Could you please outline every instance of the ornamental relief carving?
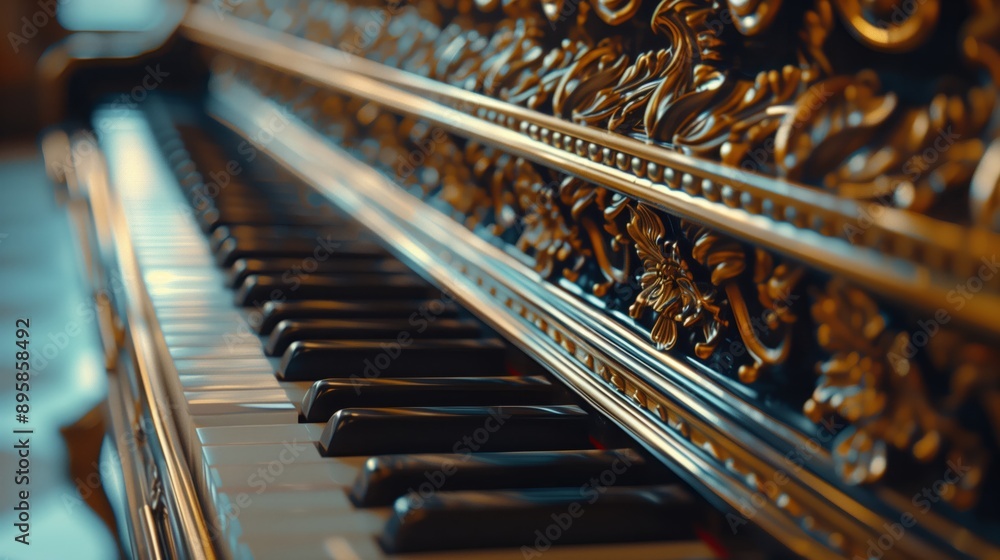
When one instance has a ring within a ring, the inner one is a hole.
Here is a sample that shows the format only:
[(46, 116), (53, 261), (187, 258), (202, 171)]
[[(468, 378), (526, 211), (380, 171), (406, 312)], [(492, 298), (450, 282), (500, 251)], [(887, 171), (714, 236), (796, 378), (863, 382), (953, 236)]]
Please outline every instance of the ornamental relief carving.
[[(896, 14), (893, 1), (665, 0), (659, 3), (613, 0), (485, 1), (401, 6), (355, 54), (582, 124), (608, 130), (757, 173), (786, 178), (855, 199), (872, 200), (1000, 232), (1000, 173), (983, 156), (1000, 157), (1000, 132), (996, 128), (1000, 17), (994, 2), (962, 2), (970, 15), (951, 46), (961, 63), (919, 92), (896, 90), (885, 66), (908, 52), (944, 49), (935, 30), (946, 24), (946, 3), (929, 0), (910, 13)], [(690, 356), (711, 367), (729, 336), (745, 350), (731, 377), (740, 382), (765, 387), (774, 371), (814, 380), (809, 393), (781, 397), (814, 421), (833, 416), (849, 423), (830, 448), (839, 475), (850, 484), (884, 482), (902, 453), (926, 465), (958, 462), (972, 469), (942, 497), (960, 510), (976, 505), (1000, 435), (1000, 374), (996, 349), (955, 325), (941, 324), (932, 335), (913, 326), (923, 319), (883, 307), (866, 292), (701, 226), (678, 219), (600, 187), (360, 101), (325, 94), (307, 102), (281, 97), (289, 90), (267, 70), (235, 64), (234, 73), (308, 117), (317, 127), (394, 180), (481, 234), (517, 249), (549, 281), (568, 281), (605, 303), (623, 322), (648, 336), (656, 350)], [(332, 25), (289, 30), (337, 46), (349, 32)], [(870, 51), (874, 68), (846, 68), (836, 53), (840, 47)], [(363, 23), (361, 9), (335, 4)]]
[[(749, 172), (784, 178), (853, 199), (872, 200), (951, 221), (996, 229), (997, 182), (984, 154), (998, 134), (996, 112), (1000, 10), (995, 3), (967, 0), (947, 4), (934, 0), (901, 5), (897, 1), (809, 0), (800, 3), (774, 0), (586, 0), (492, 1), (399, 4), (386, 12), (362, 5), (332, 4), (338, 16), (319, 21), (292, 17), (285, 30), (380, 62), (568, 120), (654, 142), (664, 147), (716, 160)], [(900, 88), (905, 79), (924, 84), (921, 88)], [(308, 1), (290, 2), (305, 12)]]

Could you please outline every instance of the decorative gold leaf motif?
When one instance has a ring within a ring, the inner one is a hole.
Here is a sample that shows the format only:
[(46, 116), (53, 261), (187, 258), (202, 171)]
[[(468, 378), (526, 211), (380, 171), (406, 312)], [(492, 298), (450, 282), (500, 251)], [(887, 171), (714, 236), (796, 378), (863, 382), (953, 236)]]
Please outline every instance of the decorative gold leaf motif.
[(920, 335), (930, 339), (930, 350), (944, 368), (954, 370), (950, 395), (940, 401), (928, 393), (921, 366), (916, 358), (917, 348), (909, 333), (896, 331), (888, 326), (885, 316), (873, 300), (861, 291), (837, 279), (829, 282), (826, 293), (818, 297), (811, 314), (818, 325), (817, 335), (821, 347), (832, 355), (817, 366), (820, 377), (812, 396), (803, 408), (806, 415), (815, 421), (833, 413), (851, 423), (834, 439), (834, 458), (841, 475), (846, 481), (857, 484), (878, 481), (887, 472), (889, 447), (909, 452), (916, 459), (923, 462), (939, 459), (945, 451), (949, 460), (970, 468), (943, 496), (959, 508), (970, 508), (975, 502), (984, 471), (989, 461), (979, 436), (963, 428), (955, 418), (960, 405), (974, 399), (973, 392), (979, 392), (983, 408), (991, 417), (995, 426), (1000, 424), (1000, 416), (994, 407), (1000, 395), (1000, 381), (995, 366), (997, 354), (976, 345), (964, 345), (943, 331), (934, 338), (919, 330)]
[(704, 359), (710, 355), (718, 344), (720, 329), (727, 324), (721, 317), (722, 310), (715, 300), (714, 289), (697, 284), (681, 255), (677, 241), (666, 241), (663, 223), (646, 205), (638, 204), (632, 211), (632, 218), (626, 229), (633, 240), (644, 270), (640, 277), (641, 291), (629, 310), (629, 316), (638, 319), (648, 310), (654, 314), (655, 321), (650, 334), (651, 339), (658, 349), (668, 350), (676, 344), (678, 337), (678, 325), (688, 328), (699, 326), (704, 339), (695, 343), (695, 354)]
[[(754, 321), (737, 278), (745, 271), (748, 256), (746, 248), (737, 241), (695, 224), (685, 223), (684, 228), (687, 239), (693, 243), (692, 255), (696, 261), (712, 271), (711, 278), (712, 284), (724, 290), (740, 336), (753, 363), (740, 366), (738, 372), (740, 380), (746, 383), (755, 383), (763, 369), (781, 364), (787, 359), (791, 346), (791, 325), (796, 319), (790, 311), (791, 293), (802, 274), (801, 268), (791, 269), (783, 265), (775, 269), (770, 254), (760, 250), (755, 253), (756, 259), (754, 280), (758, 289), (758, 299), (764, 310), (762, 321)], [(759, 324), (769, 331), (781, 330), (779, 343), (774, 347), (769, 346), (761, 340), (763, 333)]]
[(515, 244), (518, 249), (533, 257), (535, 262), (535, 269), (544, 277), (550, 277), (560, 263), (568, 263), (562, 271), (564, 276), (574, 281), (580, 268), (591, 254), (584, 246), (577, 225), (567, 219), (562, 210), (555, 202), (559, 196), (557, 186), (551, 183), (542, 183), (540, 175), (524, 173), (526, 161), (519, 159), (518, 164), (521, 171), (513, 182), (517, 205), (521, 212), (520, 235)]

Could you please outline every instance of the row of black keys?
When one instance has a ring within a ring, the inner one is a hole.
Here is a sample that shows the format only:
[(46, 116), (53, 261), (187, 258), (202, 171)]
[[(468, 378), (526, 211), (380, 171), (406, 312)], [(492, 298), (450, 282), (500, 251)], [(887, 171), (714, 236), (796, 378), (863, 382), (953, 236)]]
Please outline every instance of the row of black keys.
[[(326, 422), (319, 446), (327, 456), (370, 456), (350, 495), (358, 507), (396, 505), (380, 542), (390, 552), (531, 545), (537, 533), (574, 508), (585, 508), (586, 515), (572, 515), (573, 530), (560, 537), (560, 544), (627, 542), (692, 538), (694, 526), (708, 511), (678, 484), (668, 470), (631, 449), (594, 449), (594, 420), (566, 392), (541, 375), (513, 376), (507, 368), (508, 348), (481, 325), (373, 243), (357, 236), (353, 225), (320, 207), (302, 207), (296, 183), (282, 181), (277, 170), (265, 170), (254, 184), (235, 180), (215, 197), (198, 196), (200, 179), (183, 145), (195, 143), (205, 169), (226, 161), (196, 130), (186, 130), (184, 141), (167, 142), (166, 152), (190, 198), (220, 267), (224, 268), (237, 305), (256, 308), (260, 313), (252, 325), (264, 339), (265, 353), (282, 357), (276, 376), (285, 381), (314, 381), (300, 409), (303, 422)], [(407, 493), (431, 484), (431, 495)]]

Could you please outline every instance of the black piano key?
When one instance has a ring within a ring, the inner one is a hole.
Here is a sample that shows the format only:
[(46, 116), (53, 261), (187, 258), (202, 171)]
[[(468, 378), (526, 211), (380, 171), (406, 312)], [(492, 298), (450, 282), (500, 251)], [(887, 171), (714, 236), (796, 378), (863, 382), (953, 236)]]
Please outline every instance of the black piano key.
[(514, 489), (570, 486), (579, 487), (595, 480), (599, 483), (602, 475), (608, 477), (614, 475), (616, 485), (650, 484), (656, 476), (660, 482), (670, 479), (670, 474), (663, 469), (648, 464), (641, 455), (630, 449), (606, 450), (583, 450), (497, 453), (383, 455), (368, 459), (359, 474), (352, 489), (351, 498), (356, 505), (364, 507), (389, 506), (398, 498), (410, 492), (416, 492), (425, 497), (437, 491)]
[(594, 486), (476, 492), (437, 492), (425, 498), (414, 492), (398, 500), (379, 540), (384, 550), (395, 554), (453, 549), (499, 548), (536, 549), (540, 554), (550, 546), (675, 540), (695, 538), (694, 527), (703, 515), (701, 504), (680, 486), (615, 487), (600, 485)]
[(371, 379), (328, 379), (315, 382), (305, 395), (302, 405), (302, 414), (306, 422), (326, 422), (337, 412), (346, 408), (407, 407), (412, 406), (454, 406), (461, 405), (478, 406), (528, 404), (541, 405), (556, 404), (557, 390), (543, 377), (454, 377), (449, 378)]
[(323, 455), (333, 456), (376, 455), (392, 453), (408, 453), (516, 451), (590, 448), (588, 415), (575, 405), (555, 405), (551, 406), (435, 407), (401, 408), (353, 408), (340, 410), (328, 421), (318, 443)]
[(238, 259), (226, 270), (227, 286), (233, 288), (239, 287), (247, 277), (254, 274), (269, 275), (280, 275), (284, 278), (299, 278), (312, 275), (360, 274), (366, 273), (375, 274), (413, 274), (402, 262), (391, 258), (355, 259), (330, 259), (322, 261), (291, 258), (274, 258), (272, 259)]
[(322, 227), (260, 226), (232, 225), (230, 226), (220, 226), (213, 231), (209, 239), (211, 250), (216, 252), (227, 239), (254, 241), (267, 240), (304, 240), (308, 242), (314, 242), (317, 238), (324, 239), (357, 239), (357, 229), (342, 225)]
[(222, 242), (215, 253), (219, 266), (228, 267), (241, 258), (313, 258), (317, 260), (342, 259), (365, 259), (380, 258), (386, 256), (385, 250), (376, 244), (366, 241), (335, 239), (323, 237), (308, 239), (235, 239), (230, 237)]
[(453, 302), (445, 302), (439, 299), (423, 300), (352, 301), (338, 300), (316, 300), (277, 302), (267, 302), (263, 307), (260, 321), (251, 325), (259, 334), (268, 335), (279, 322), (288, 319), (304, 319), (308, 318), (327, 319), (398, 318), (405, 318), (419, 325), (423, 321), (457, 317), (459, 309)]
[(413, 340), (408, 332), (402, 334), (396, 341), (349, 341), (293, 342), (286, 351), (276, 373), (279, 379), (287, 381), (316, 381), (329, 378), (370, 378), (484, 376), (504, 375), (506, 371), (505, 360), (506, 349), (503, 343), (496, 339), (464, 340)]
[(321, 276), (313, 275), (290, 278), (286, 278), (281, 275), (251, 275), (247, 277), (236, 292), (235, 301), (238, 306), (260, 306), (269, 301), (325, 299), (412, 299), (432, 297), (439, 292), (417, 276), (408, 275), (344, 274), (340, 275)]
[(219, 208), (214, 205), (205, 210), (196, 212), (196, 218), (202, 230), (207, 233), (213, 232), (217, 227), (229, 225), (284, 226), (311, 226), (320, 227), (325, 225), (329, 222), (330, 216), (318, 214), (295, 215), (276, 213), (258, 209), (250, 210)]
[(416, 323), (405, 319), (295, 319), (283, 321), (276, 326), (265, 344), (265, 354), (274, 356), (283, 354), (290, 344), (296, 341), (304, 341), (376, 339), (394, 340), (403, 332), (408, 332), (416, 339), (464, 339), (475, 338), (480, 335), (482, 327), (478, 321), (467, 319), (442, 319), (422, 325), (418, 328)]

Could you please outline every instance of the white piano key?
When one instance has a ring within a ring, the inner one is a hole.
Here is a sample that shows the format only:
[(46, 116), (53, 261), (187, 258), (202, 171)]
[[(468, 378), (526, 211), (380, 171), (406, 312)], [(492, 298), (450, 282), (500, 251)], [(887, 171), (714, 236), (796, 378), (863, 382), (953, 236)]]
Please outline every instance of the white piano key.
[(206, 348), (192, 347), (170, 348), (171, 355), (175, 360), (184, 359), (211, 360), (230, 360), (236, 358), (259, 358), (263, 359), (265, 357), (262, 350), (259, 345), (257, 347), (245, 346), (237, 346), (231, 349), (224, 347), (210, 347)]
[(298, 560), (348, 560), (345, 558), (330, 556), (322, 542), (317, 540), (294, 537), (281, 538), (272, 536), (260, 537), (250, 535), (242, 537), (237, 548), (226, 560), (264, 560), (274, 558), (286, 558)]
[(265, 511), (272, 515), (281, 515), (285, 512), (292, 513), (302, 513), (328, 511), (349, 511), (355, 509), (348, 496), (348, 488), (339, 488), (262, 492), (252, 488), (248, 491), (231, 487), (217, 493), (219, 503), (226, 506), (220, 508), (220, 512), (226, 512), (226, 507), (233, 509), (239, 508), (240, 511), (253, 509)]
[(283, 425), (259, 425), (229, 426), (200, 428), (197, 432), (199, 441), (204, 445), (229, 445), (275, 443), (281, 443), (289, 441), (312, 442), (318, 442), (325, 425), (318, 423), (295, 423)]
[(231, 360), (205, 359), (174, 359), (175, 370), (180, 374), (196, 374), (200, 375), (221, 374), (260, 375), (274, 376), (277, 364), (270, 361), (263, 356), (257, 357), (249, 357), (235, 358)]
[(165, 339), (169, 347), (202, 348), (214, 347), (227, 349), (242, 348), (261, 348), (261, 338), (246, 328), (241, 332), (233, 328), (233, 324), (228, 325), (220, 325), (216, 333), (192, 334), (165, 334)]
[(320, 462), (331, 463), (331, 458), (322, 457), (319, 452), (314, 440), (297, 440), (293, 439), (279, 443), (235, 445), (207, 445), (202, 448), (202, 453), (206, 466), (239, 465), (254, 465), (267, 464), (275, 461), (286, 463)]
[(252, 336), (259, 341), (256, 334), (249, 328), (249, 324), (240, 316), (234, 314), (228, 316), (216, 317), (195, 322), (190, 320), (166, 321), (161, 321), (161, 331), (167, 336), (185, 336), (200, 335), (210, 336), (225, 333), (241, 336)]
[(363, 457), (354, 462), (348, 458), (332, 458), (321, 462), (307, 462), (279, 463), (282, 468), (278, 469), (278, 464), (237, 464), (208, 466), (205, 472), (206, 486), (214, 492), (250, 488), (255, 491), (262, 487), (265, 492), (308, 491), (328, 489), (349, 489), (363, 462)]
[(379, 534), (390, 513), (388, 508), (346, 511), (329, 511), (318, 513), (300, 513), (275, 516), (270, 512), (251, 509), (242, 512), (238, 517), (229, 520), (228, 536), (229, 544), (235, 548), (238, 539), (244, 535), (254, 535), (254, 537), (300, 535), (305, 536), (335, 533), (344, 536), (362, 536)]
[(286, 424), (298, 420), (298, 412), (292, 405), (286, 408), (272, 409), (257, 409), (245, 408), (245, 412), (226, 412), (218, 414), (198, 414), (206, 409), (192, 410), (192, 421), (194, 430), (203, 427), (260, 424)]
[(199, 321), (210, 320), (232, 314), (241, 315), (236, 308), (226, 308), (221, 305), (218, 310), (214, 309), (188, 308), (176, 308), (164, 309), (157, 312), (157, 317), (162, 324), (180, 320)]
[(279, 388), (279, 382), (275, 376), (251, 376), (239, 374), (220, 373), (212, 375), (200, 374), (180, 374), (179, 378), (184, 391), (220, 391), (246, 389), (274, 389)]
[(275, 404), (287, 404), (291, 402), (285, 389), (281, 387), (259, 389), (203, 391), (185, 392), (185, 397), (192, 412), (204, 410), (211, 410), (210, 414), (239, 413), (245, 412), (249, 408), (273, 409)]
[(258, 536), (265, 535), (316, 535), (324, 532), (348, 536), (361, 536), (378, 534), (382, 529), (391, 512), (389, 508), (378, 508), (343, 510), (332, 510), (320, 512), (301, 512), (275, 516), (273, 511), (265, 511), (261, 509), (248, 508), (230, 522), (235, 536), (239, 536), (240, 531)]

